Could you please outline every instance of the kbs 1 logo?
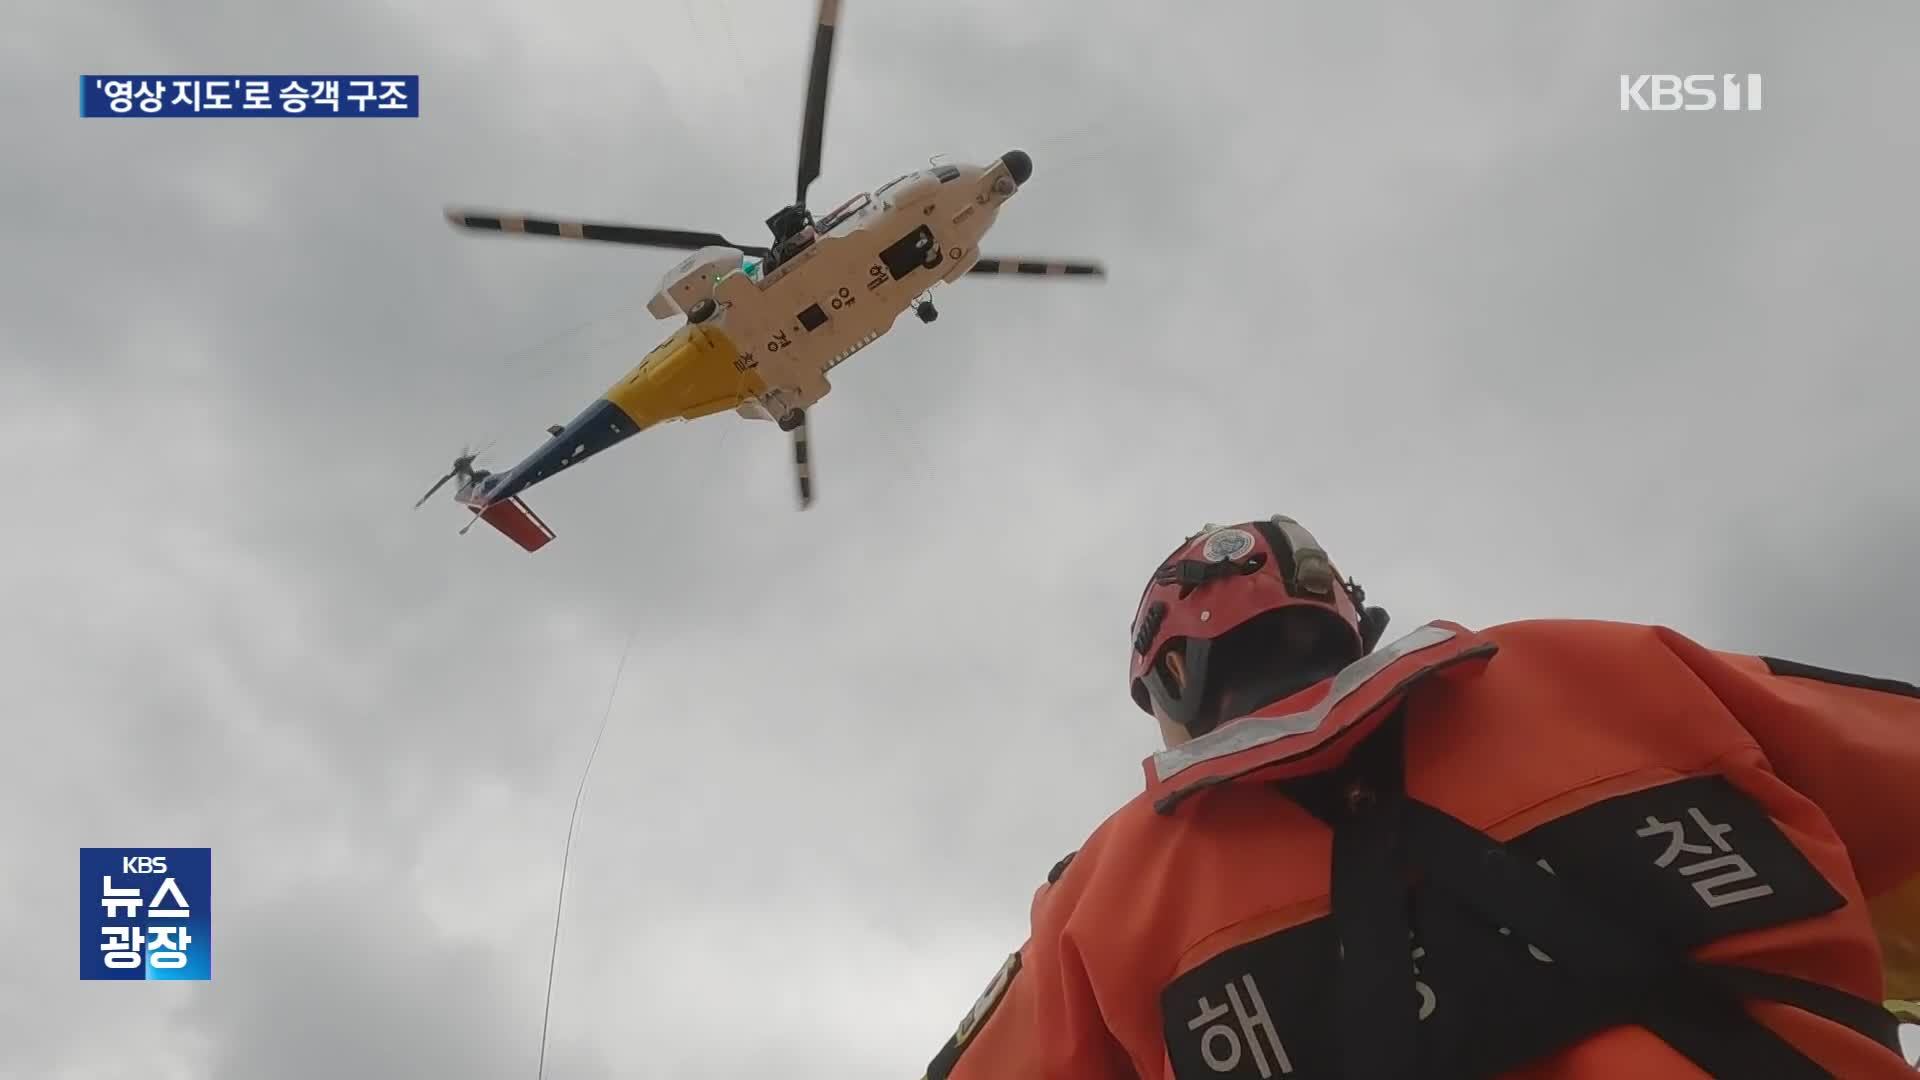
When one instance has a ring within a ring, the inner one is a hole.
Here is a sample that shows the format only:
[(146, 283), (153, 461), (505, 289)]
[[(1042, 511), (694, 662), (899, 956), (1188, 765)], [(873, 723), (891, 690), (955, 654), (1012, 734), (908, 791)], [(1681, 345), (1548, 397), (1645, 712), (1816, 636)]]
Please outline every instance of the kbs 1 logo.
[(1758, 74), (1736, 75), (1621, 74), (1619, 78), (1619, 111), (1760, 111), (1762, 107), (1762, 76)]
[(205, 981), (210, 979), (210, 848), (81, 848), (80, 853), (80, 975), (83, 980)]

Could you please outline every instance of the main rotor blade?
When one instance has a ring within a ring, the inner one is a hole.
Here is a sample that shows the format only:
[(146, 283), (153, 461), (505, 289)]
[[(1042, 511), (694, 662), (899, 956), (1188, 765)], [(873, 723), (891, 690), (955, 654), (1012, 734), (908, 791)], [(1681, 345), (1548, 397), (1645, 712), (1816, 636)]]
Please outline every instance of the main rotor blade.
[(808, 418), (803, 410), (800, 418), (800, 422), (793, 430), (794, 460), (800, 507), (803, 511), (810, 506), (813, 499), (812, 482), (809, 455)]
[(968, 270), (968, 274), (1044, 276), (1065, 276), (1106, 278), (1106, 270), (1103, 263), (1081, 260), (1046, 259), (1035, 257), (982, 257)]
[(839, 0), (819, 0), (816, 33), (811, 61), (801, 136), (795, 205), (805, 206), (809, 186), (820, 176), (824, 126), (836, 23), (840, 4)]
[(709, 246), (734, 247), (749, 255), (765, 256), (768, 249), (763, 246), (735, 244), (717, 233), (614, 223), (603, 223), (532, 217), (513, 212), (453, 208), (446, 211), (446, 219), (455, 226), (472, 230), (516, 233), (689, 251)]

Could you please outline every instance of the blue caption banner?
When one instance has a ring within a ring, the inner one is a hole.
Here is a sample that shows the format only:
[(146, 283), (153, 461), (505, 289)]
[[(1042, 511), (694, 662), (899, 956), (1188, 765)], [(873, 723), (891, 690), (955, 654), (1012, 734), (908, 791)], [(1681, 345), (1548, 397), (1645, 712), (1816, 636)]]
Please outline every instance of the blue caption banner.
[(83, 980), (210, 981), (211, 920), (210, 916), (211, 848), (81, 848), (80, 853), (80, 976)]
[(323, 117), (419, 117), (419, 75), (303, 75), (245, 76), (83, 75), (80, 82), (82, 118), (180, 117), (184, 116)]

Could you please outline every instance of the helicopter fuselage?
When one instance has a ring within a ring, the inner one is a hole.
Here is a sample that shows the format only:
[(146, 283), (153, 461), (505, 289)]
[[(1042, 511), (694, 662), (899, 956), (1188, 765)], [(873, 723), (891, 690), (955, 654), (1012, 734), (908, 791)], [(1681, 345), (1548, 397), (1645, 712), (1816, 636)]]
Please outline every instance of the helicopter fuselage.
[(831, 390), (826, 373), (888, 332), (901, 314), (932, 287), (965, 274), (979, 257), (979, 243), (994, 223), (1000, 206), (1019, 189), (1003, 163), (987, 167), (944, 165), (903, 176), (868, 195), (861, 195), (819, 222), (815, 238), (771, 266), (763, 263), (752, 279), (753, 290), (738, 287), (730, 274), (717, 280), (712, 294), (718, 309), (709, 321), (724, 330), (739, 348), (732, 366), (758, 373), (768, 389), (736, 406), (742, 417), (772, 420), (813, 405)]
[(690, 420), (730, 409), (748, 419), (779, 421), (786, 428), (831, 390), (826, 373), (887, 333), (897, 319), (934, 285), (956, 279), (976, 267), (980, 242), (1020, 183), (1003, 159), (988, 166), (940, 165), (897, 178), (873, 192), (853, 198), (795, 239), (782, 242), (756, 267), (739, 248), (716, 246), (699, 249), (665, 274), (648, 308), (658, 317), (688, 320), (586, 409), (513, 468), (462, 486), (458, 500), (479, 509), (511, 497), (649, 427), (671, 420)]

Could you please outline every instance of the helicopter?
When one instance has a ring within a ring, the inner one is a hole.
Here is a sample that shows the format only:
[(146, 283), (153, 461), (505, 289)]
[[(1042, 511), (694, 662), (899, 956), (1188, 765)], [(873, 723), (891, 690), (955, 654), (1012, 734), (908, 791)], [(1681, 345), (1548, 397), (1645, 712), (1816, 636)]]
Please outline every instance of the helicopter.
[(831, 391), (827, 373), (886, 334), (909, 308), (928, 325), (938, 318), (930, 288), (972, 275), (1105, 278), (1105, 266), (1095, 261), (983, 255), (978, 247), (1004, 205), (1032, 177), (1032, 158), (1014, 149), (985, 164), (936, 164), (897, 177), (817, 218), (808, 208), (808, 191), (818, 178), (839, 0), (819, 0), (802, 125), (795, 200), (766, 219), (771, 245), (735, 244), (717, 233), (460, 208), (446, 210), (447, 222), (461, 229), (652, 247), (692, 252), (663, 274), (647, 308), (656, 319), (685, 321), (570, 423), (548, 427), (548, 440), (501, 473), (475, 467), (476, 454), (465, 451), (415, 508), (456, 478), (455, 500), (474, 513), (461, 534), (481, 519), (531, 553), (555, 537), (520, 497), (527, 489), (648, 428), (671, 420), (688, 421), (730, 410), (749, 420), (772, 421), (791, 436), (800, 509), (814, 502), (807, 436), (808, 410)]

